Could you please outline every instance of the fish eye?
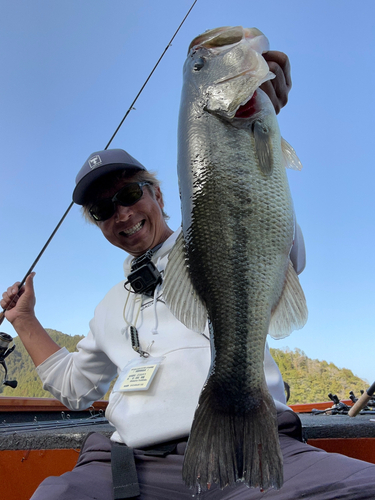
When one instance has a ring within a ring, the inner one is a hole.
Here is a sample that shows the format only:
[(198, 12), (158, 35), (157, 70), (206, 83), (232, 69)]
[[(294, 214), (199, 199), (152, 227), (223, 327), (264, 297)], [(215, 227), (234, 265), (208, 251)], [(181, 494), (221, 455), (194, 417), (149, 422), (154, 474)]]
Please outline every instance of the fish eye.
[(205, 63), (205, 62), (204, 58), (200, 57), (195, 63), (193, 67), (193, 70), (196, 71), (200, 71), (200, 69), (202, 69)]

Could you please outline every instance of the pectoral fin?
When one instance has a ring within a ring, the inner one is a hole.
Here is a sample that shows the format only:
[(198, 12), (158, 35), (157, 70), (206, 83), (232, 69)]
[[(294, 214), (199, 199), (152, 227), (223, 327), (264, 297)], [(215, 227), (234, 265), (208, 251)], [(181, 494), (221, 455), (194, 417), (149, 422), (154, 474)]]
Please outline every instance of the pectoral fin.
[(272, 174), (273, 168), (273, 162), (272, 147), (271, 136), (269, 128), (265, 124), (258, 120), (256, 120), (253, 125), (253, 130), (255, 145), (256, 150), (260, 168), (263, 173), (269, 176)]
[(182, 231), (176, 241), (169, 255), (168, 262), (165, 271), (163, 286), (163, 294), (167, 305), (174, 316), (188, 328), (198, 332), (203, 332), (205, 328), (207, 320), (207, 313), (205, 305), (197, 293), (191, 281), (189, 272), (184, 239)]
[(290, 260), (283, 292), (278, 304), (272, 314), (269, 329), (269, 333), (273, 338), (278, 339), (286, 337), (294, 330), (302, 328), (306, 323), (308, 314), (305, 296), (299, 281), (298, 276)]

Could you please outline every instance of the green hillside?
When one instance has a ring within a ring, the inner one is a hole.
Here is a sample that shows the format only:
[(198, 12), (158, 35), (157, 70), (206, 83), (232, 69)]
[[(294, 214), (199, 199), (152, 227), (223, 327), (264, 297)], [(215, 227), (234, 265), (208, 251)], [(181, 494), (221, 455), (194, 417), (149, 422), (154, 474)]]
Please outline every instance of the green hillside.
[(309, 403), (329, 400), (328, 393), (336, 394), (340, 399), (349, 399), (349, 392), (352, 390), (358, 397), (360, 394), (360, 389), (364, 390), (368, 387), (368, 383), (353, 375), (353, 373), (347, 368), (340, 369), (333, 364), (328, 362), (315, 360), (308, 358), (304, 352), (298, 349), (293, 351), (276, 349), (269, 349), (278, 366), (283, 376), (284, 381), (288, 383), (290, 387), (290, 398), (287, 404), (305, 403)]
[[(339, 369), (332, 363), (310, 359), (302, 351), (297, 349), (293, 351), (287, 350), (271, 349), (271, 353), (278, 365), (285, 381), (289, 384), (291, 391), (290, 404), (299, 403), (310, 403), (328, 400), (328, 393), (337, 394), (340, 399), (348, 399), (350, 389), (357, 395), (362, 390), (367, 388), (368, 384), (356, 376), (348, 369)], [(43, 390), (42, 385), (31, 360), (18, 337), (15, 338), (16, 350), (7, 358), (8, 374), (8, 379), (18, 379), (18, 385), (16, 389), (0, 386), (0, 395), (7, 396), (36, 397), (51, 397), (50, 393)], [(82, 336), (70, 336), (57, 331), (48, 329), (49, 333), (55, 342), (71, 351), (76, 350), (76, 345)], [(2, 367), (0, 367), (0, 376), (3, 377)], [(104, 399), (108, 397), (107, 393)]]

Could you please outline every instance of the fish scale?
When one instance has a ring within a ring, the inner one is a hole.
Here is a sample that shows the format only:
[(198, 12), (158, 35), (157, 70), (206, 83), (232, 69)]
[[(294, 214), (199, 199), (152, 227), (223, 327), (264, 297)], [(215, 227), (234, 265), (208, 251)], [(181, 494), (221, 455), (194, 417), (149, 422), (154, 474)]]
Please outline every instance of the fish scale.
[[(164, 296), (172, 312), (191, 329), (202, 331), (208, 316), (211, 344), (211, 365), (209, 375), (199, 398), (184, 460), (183, 479), (189, 487), (207, 488), (209, 484), (216, 482), (222, 487), (241, 481), (251, 487), (280, 488), (282, 484), (282, 460), (278, 439), (275, 405), (266, 384), (263, 366), (265, 343), (273, 316), (284, 318), (287, 330), (304, 325), (307, 315), (303, 293), (289, 259), (294, 233), (294, 212), (285, 169), (280, 135), (274, 109), (268, 97), (257, 87), (270, 76), (267, 64), (254, 48), (254, 40), (260, 39), (260, 47), (265, 47), (264, 36), (257, 30), (253, 31), (235, 27), (209, 31), (193, 41), (184, 69), (184, 83), (180, 108), (178, 169), (182, 214), (182, 231), (170, 256), (164, 279)], [(236, 118), (236, 110), (253, 98), (250, 117)], [(293, 301), (289, 295), (296, 294), (300, 310), (286, 311)], [(190, 293), (179, 295), (175, 283), (176, 277)]]

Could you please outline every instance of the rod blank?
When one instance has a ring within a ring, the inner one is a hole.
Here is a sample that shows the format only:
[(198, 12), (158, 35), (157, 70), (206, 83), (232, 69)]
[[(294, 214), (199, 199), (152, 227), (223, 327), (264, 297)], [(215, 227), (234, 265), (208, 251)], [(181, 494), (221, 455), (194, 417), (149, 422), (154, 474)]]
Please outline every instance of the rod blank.
[(350, 417), (354, 417), (365, 407), (372, 397), (375, 391), (375, 381), (361, 396), (358, 400), (349, 411), (348, 414)]

